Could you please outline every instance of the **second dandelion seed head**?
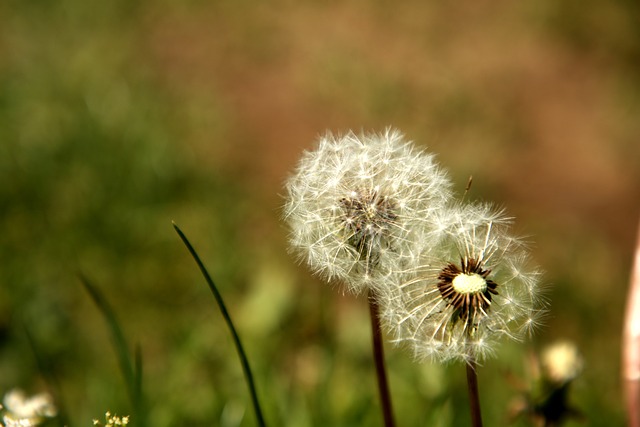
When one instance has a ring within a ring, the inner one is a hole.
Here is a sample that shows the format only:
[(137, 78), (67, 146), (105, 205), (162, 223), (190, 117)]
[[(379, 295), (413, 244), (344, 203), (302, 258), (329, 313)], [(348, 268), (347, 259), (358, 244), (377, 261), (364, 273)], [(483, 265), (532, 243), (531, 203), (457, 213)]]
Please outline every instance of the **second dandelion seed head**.
[(406, 344), (418, 359), (434, 359), (440, 361), (482, 359), (494, 352), (496, 340), (503, 337), (518, 339), (534, 325), (540, 313), (538, 290), (538, 272), (528, 266), (526, 248), (522, 240), (512, 237), (509, 231), (510, 220), (488, 205), (471, 204), (453, 206), (440, 211), (445, 236), (438, 247), (422, 252), (414, 270), (403, 273), (398, 279), (397, 292), (385, 301), (385, 321), (397, 342)]

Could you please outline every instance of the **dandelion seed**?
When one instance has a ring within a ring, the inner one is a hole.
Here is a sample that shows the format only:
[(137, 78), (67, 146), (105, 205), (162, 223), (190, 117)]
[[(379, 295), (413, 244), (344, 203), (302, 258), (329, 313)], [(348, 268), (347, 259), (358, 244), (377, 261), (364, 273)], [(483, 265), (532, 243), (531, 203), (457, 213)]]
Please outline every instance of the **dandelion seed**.
[(399, 132), (389, 129), (381, 134), (368, 134), (357, 136), (353, 132), (339, 138), (328, 134), (320, 139), (317, 149), (304, 154), (295, 173), (286, 183), (287, 199), (284, 208), (284, 217), (290, 228), (290, 241), (292, 249), (317, 273), (328, 280), (337, 279), (345, 283), (349, 291), (360, 293), (365, 290), (388, 285), (385, 278), (390, 272), (404, 269), (420, 250), (418, 246), (432, 243), (438, 226), (433, 222), (434, 215), (445, 203), (449, 195), (449, 183), (445, 174), (436, 164), (432, 155), (416, 150)]
[(537, 316), (541, 313), (538, 291), (539, 273), (527, 267), (527, 249), (522, 241), (509, 235), (510, 220), (487, 205), (462, 205), (440, 211), (445, 236), (440, 246), (422, 253), (418, 264), (413, 271), (402, 272), (397, 278), (399, 285), (395, 294), (389, 294), (384, 316), (386, 324), (393, 334), (397, 343), (407, 343), (418, 359), (434, 359), (440, 361), (482, 359), (492, 354), (497, 340), (503, 337), (518, 339), (535, 325)]

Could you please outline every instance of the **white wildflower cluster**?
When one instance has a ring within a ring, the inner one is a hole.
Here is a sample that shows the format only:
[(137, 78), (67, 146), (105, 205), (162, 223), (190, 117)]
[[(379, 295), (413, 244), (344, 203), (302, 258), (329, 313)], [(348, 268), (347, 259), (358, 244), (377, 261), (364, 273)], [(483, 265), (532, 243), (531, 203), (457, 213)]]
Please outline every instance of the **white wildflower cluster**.
[(492, 352), (496, 340), (502, 337), (518, 339), (534, 327), (540, 314), (539, 271), (528, 266), (528, 252), (523, 241), (510, 235), (511, 221), (501, 212), (485, 204), (465, 204), (452, 199), (447, 174), (434, 160), (434, 156), (417, 149), (398, 132), (390, 129), (383, 133), (356, 135), (352, 133), (339, 137), (328, 135), (320, 139), (317, 149), (304, 154), (294, 175), (288, 180), (284, 216), (290, 228), (290, 246), (314, 271), (329, 281), (338, 279), (353, 293), (369, 292), (376, 297), (384, 323), (395, 341), (410, 347), (417, 359), (450, 360), (481, 360)]
[(109, 411), (105, 412), (105, 424), (101, 423), (99, 420), (95, 419), (93, 421), (94, 426), (104, 427), (115, 426), (127, 426), (129, 423), (129, 416), (120, 417), (114, 414)]
[(33, 396), (29, 397), (20, 389), (13, 389), (5, 394), (3, 401), (3, 405), (0, 405), (0, 409), (2, 409), (2, 418), (4, 427), (29, 427), (41, 425), (49, 418), (55, 417), (58, 413), (50, 395), (46, 393), (40, 393)]

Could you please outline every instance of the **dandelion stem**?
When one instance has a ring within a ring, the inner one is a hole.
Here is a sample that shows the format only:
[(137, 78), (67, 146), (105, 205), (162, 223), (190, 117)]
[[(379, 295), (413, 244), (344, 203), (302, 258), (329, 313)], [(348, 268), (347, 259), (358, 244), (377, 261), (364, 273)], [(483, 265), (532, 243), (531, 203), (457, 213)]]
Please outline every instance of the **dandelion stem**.
[(481, 409), (480, 406), (477, 375), (477, 365), (474, 354), (470, 354), (470, 358), (466, 364), (467, 383), (470, 403), (470, 407), (472, 426), (475, 427), (482, 427)]
[(636, 427), (640, 426), (640, 386), (640, 228), (639, 226), (634, 264), (629, 287), (624, 330), (622, 355), (623, 353), (623, 362), (622, 360), (624, 388), (626, 400), (628, 425), (631, 427)]
[(245, 378), (247, 382), (258, 425), (262, 427), (266, 426), (259, 402), (255, 385), (251, 369), (246, 355), (237, 332), (221, 295), (219, 291), (194, 248), (179, 227), (173, 222), (174, 228), (196, 262), (199, 268), (215, 298), (224, 319), (231, 333), (243, 370)]
[(368, 296), (371, 322), (373, 351), (377, 379), (379, 392), (385, 427), (391, 427), (395, 426), (393, 415), (392, 406), (385, 366), (384, 355), (384, 351), (380, 321), (378, 304), (374, 293), (371, 289)]

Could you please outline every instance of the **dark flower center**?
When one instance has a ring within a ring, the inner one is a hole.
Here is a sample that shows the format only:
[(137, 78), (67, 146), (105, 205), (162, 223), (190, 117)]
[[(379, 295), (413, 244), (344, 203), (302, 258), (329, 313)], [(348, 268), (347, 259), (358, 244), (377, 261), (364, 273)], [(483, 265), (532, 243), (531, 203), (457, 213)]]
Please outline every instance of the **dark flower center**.
[(498, 285), (493, 281), (487, 278), (492, 270), (484, 270), (481, 262), (473, 258), (461, 259), (460, 267), (450, 262), (438, 275), (438, 288), (442, 297), (453, 309), (452, 319), (454, 323), (461, 319), (468, 327), (475, 327), (481, 317), (486, 316), (491, 304), (492, 296), (498, 294), (496, 289)]

